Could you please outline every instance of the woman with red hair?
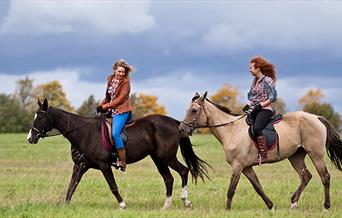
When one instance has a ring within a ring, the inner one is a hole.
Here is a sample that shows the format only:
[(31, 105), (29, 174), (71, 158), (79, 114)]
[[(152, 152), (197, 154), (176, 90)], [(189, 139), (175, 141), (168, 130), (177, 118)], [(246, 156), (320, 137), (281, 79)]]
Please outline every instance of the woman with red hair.
[(272, 116), (273, 112), (271, 105), (277, 98), (277, 92), (275, 88), (276, 77), (275, 66), (262, 57), (258, 56), (251, 59), (250, 63), (249, 70), (254, 77), (248, 96), (249, 103), (244, 106), (243, 111), (246, 112), (251, 108), (253, 109), (250, 115), (254, 121), (253, 126), (253, 131), (258, 143), (260, 160), (258, 161), (260, 164), (267, 161), (267, 152), (265, 136), (263, 134), (263, 130)]

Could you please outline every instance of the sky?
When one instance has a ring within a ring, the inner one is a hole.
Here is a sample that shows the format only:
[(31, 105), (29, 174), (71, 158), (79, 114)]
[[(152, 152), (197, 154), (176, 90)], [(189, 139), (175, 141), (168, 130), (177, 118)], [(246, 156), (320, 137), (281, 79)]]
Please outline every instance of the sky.
[(278, 95), (286, 104), (288, 111), (301, 110), (297, 100), (313, 88), (319, 88), (325, 95), (324, 101), (332, 104), (335, 110), (342, 114), (342, 27), (342, 2), (336, 1), (187, 1), (90, 1), (75, 0), (71, 1), (39, 0), (0, 0), (0, 93), (13, 93), (18, 80), (27, 77), (33, 79), (35, 85), (57, 80), (62, 84), (68, 99), (76, 109), (92, 94), (98, 100), (103, 98), (106, 84), (106, 77), (112, 73), (112, 64), (121, 57), (137, 69), (131, 75), (132, 93), (140, 93), (157, 96), (160, 104), (165, 106), (169, 115), (179, 119), (183, 118), (195, 92), (213, 94), (225, 84), (238, 87), (242, 94), (240, 101), (246, 103), (246, 94), (253, 78), (248, 70), (250, 59), (257, 55), (263, 56), (276, 66)]

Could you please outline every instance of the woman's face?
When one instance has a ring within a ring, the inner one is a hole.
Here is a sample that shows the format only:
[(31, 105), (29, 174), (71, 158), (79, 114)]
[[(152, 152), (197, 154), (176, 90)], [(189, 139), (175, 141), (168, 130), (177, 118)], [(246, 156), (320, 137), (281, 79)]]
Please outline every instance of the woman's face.
[(118, 67), (117, 68), (114, 73), (115, 73), (115, 77), (118, 79), (120, 79), (124, 77), (126, 73), (125, 70), (125, 68), (120, 66)]
[(260, 72), (260, 68), (255, 68), (255, 63), (253, 62), (254, 63), (250, 63), (249, 68), (249, 70), (253, 76), (257, 76), (261, 71)]

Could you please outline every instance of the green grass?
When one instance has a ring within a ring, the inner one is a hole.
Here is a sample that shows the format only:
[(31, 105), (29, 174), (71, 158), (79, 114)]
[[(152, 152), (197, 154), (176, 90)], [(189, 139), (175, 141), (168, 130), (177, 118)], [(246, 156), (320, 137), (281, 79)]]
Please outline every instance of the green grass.
[(60, 136), (44, 139), (35, 145), (31, 145), (26, 142), (26, 134), (0, 134), (0, 217), (188, 217), (303, 217), (342, 217), (342, 173), (335, 169), (328, 159), (326, 162), (331, 176), (331, 209), (323, 210), (323, 187), (318, 175), (309, 159), (305, 160), (313, 176), (311, 181), (301, 197), (298, 210), (289, 209), (292, 194), (299, 184), (299, 178), (287, 161), (254, 168), (266, 193), (275, 204), (277, 209), (274, 213), (270, 212), (244, 176), (241, 177), (233, 202), (232, 212), (225, 211), (226, 194), (230, 178), (230, 166), (225, 162), (222, 146), (210, 135), (196, 135), (191, 138), (193, 143), (196, 154), (209, 163), (214, 168), (209, 170), (211, 181), (200, 182), (196, 185), (190, 182), (188, 186), (189, 197), (193, 204), (193, 209), (184, 209), (180, 197), (181, 181), (178, 175), (173, 170), (172, 173), (175, 179), (172, 205), (170, 209), (165, 211), (159, 210), (163, 206), (165, 195), (165, 189), (163, 181), (150, 158), (128, 166), (126, 174), (113, 169), (120, 192), (127, 205), (127, 210), (120, 210), (102, 175), (99, 171), (89, 170), (83, 177), (69, 205), (63, 203), (69, 182), (73, 165), (70, 156), (70, 146), (67, 140)]

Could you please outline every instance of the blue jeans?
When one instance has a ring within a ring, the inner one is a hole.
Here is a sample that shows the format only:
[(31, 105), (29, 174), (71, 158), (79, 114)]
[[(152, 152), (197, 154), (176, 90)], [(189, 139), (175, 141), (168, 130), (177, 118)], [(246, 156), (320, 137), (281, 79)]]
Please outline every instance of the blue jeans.
[(115, 143), (116, 148), (119, 149), (123, 148), (124, 146), (123, 142), (120, 136), (121, 133), (129, 116), (131, 112), (125, 112), (127, 113), (119, 114), (113, 114), (112, 117), (112, 136)]

